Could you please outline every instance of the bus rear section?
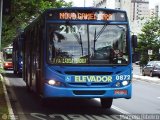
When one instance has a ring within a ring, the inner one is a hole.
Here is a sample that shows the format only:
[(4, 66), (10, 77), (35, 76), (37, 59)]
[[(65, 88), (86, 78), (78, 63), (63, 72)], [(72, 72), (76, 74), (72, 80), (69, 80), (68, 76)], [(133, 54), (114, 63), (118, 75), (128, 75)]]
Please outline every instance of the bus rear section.
[[(33, 23), (26, 28), (25, 32), (26, 36), (25, 57), (25, 66), (32, 66), (29, 68), (25, 67), (25, 79), (28, 88), (36, 92), (45, 98), (100, 98), (101, 100), (102, 107), (109, 108), (111, 107), (114, 98), (123, 98), (130, 99), (132, 86), (131, 82), (132, 78), (131, 46), (130, 31), (127, 17), (126, 12), (117, 10), (104, 9), (94, 8), (62, 8), (60, 9), (50, 9), (45, 12), (42, 16), (37, 19), (42, 22), (42, 26), (38, 24)], [(33, 36), (36, 32), (38, 35), (34, 42)], [(32, 46), (30, 48), (26, 47), (30, 45)], [(35, 45), (38, 46), (34, 49)], [(39, 30), (37, 31), (31, 31), (33, 30)], [(32, 38), (28, 37), (32, 35)]]

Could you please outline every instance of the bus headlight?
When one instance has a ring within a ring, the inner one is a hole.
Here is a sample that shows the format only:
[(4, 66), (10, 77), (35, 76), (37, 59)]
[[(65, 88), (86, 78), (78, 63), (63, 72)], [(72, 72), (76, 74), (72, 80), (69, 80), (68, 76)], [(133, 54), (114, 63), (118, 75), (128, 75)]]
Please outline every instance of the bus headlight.
[(62, 83), (58, 81), (56, 81), (52, 79), (53, 80), (49, 80), (48, 83), (49, 85), (56, 86), (62, 86)]
[(123, 81), (122, 80), (122, 85), (125, 86), (127, 86), (129, 83), (129, 81), (125, 81), (127, 80)]
[(131, 82), (129, 80), (126, 80), (122, 81), (117, 81), (114, 86), (117, 87), (121, 87), (126, 86)]

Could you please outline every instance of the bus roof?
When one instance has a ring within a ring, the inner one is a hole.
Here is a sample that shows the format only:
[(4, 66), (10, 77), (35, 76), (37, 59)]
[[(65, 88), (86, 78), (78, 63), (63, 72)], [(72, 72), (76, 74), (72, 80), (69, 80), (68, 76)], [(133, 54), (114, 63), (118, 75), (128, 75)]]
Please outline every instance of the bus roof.
[[(65, 11), (69, 12), (73, 12), (73, 11), (77, 12), (81, 11), (86, 12), (94, 12), (101, 11), (111, 13), (109, 12), (114, 13), (118, 13), (116, 12), (124, 14), (126, 19), (122, 22), (127, 21), (128, 21), (128, 19), (126, 15), (126, 11), (122, 10), (112, 9), (106, 8), (102, 8), (88, 7), (65, 7), (63, 8), (51, 8), (47, 9), (39, 16), (30, 23), (24, 30), (25, 31), (31, 26), (38, 20), (40, 19), (38, 18), (42, 18), (41, 17), (46, 15), (47, 14), (54, 12), (67, 12)], [(55, 14), (53, 15), (58, 17), (58, 15), (54, 13)], [(54, 18), (57, 19), (59, 18)]]
[(64, 10), (91, 10), (95, 11), (98, 10), (102, 10), (103, 11), (104, 10), (116, 12), (122, 12), (126, 13), (126, 11), (122, 10), (113, 9), (107, 8), (102, 8), (88, 7), (65, 7), (63, 8), (50, 8), (45, 10), (45, 12), (53, 10), (61, 10), (59, 11)]

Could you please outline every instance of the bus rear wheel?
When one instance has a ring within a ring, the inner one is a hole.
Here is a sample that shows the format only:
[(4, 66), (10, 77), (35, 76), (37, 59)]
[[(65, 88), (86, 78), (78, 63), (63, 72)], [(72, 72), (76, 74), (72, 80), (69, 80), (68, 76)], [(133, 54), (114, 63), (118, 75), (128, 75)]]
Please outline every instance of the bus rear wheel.
[(105, 108), (110, 109), (112, 105), (113, 99), (114, 98), (101, 98), (101, 104), (102, 108)]

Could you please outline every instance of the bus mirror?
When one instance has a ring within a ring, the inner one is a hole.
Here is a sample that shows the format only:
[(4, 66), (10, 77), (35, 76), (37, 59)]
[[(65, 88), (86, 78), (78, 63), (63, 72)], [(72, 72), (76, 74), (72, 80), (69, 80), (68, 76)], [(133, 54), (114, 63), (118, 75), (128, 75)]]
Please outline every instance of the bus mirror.
[(132, 47), (136, 48), (137, 46), (138, 48), (137, 37), (136, 35), (132, 35)]

